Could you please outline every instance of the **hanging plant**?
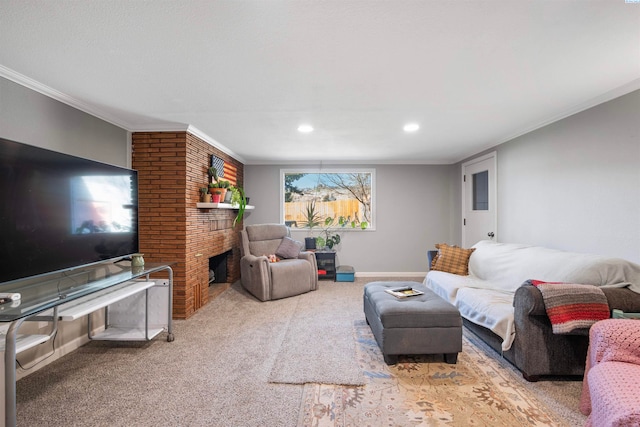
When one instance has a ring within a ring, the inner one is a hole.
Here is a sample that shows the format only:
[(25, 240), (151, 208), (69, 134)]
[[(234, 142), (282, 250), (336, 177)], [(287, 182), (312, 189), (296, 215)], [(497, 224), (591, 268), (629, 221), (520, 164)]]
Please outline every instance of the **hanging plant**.
[(232, 191), (231, 204), (235, 209), (237, 206), (238, 212), (233, 222), (234, 228), (238, 221), (242, 220), (247, 205), (246, 198), (244, 191), (241, 187), (230, 186), (228, 191)]

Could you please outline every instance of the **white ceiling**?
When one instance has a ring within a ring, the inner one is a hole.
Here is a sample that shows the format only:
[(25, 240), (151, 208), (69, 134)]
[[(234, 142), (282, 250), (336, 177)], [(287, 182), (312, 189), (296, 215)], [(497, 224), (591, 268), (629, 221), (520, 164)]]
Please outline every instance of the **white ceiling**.
[[(640, 5), (619, 0), (247, 0), (224, 1), (36, 0), (1, 0), (0, 5), (0, 75), (25, 84), (132, 131), (190, 128), (248, 164), (341, 162), (364, 163), (452, 163), (548, 123), (640, 87)], [(402, 126), (411, 120), (422, 127), (414, 134), (403, 133)], [(303, 135), (296, 130), (300, 123), (310, 123), (316, 131)]]

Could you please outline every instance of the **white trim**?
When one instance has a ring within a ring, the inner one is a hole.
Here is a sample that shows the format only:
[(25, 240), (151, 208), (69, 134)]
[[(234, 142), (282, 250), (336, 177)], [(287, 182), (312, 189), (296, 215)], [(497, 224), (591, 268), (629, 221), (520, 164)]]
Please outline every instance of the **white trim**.
[(414, 277), (424, 279), (428, 272), (356, 272), (354, 277)]
[[(640, 78), (633, 80), (626, 84), (611, 90), (586, 101), (575, 105), (543, 120), (535, 124), (530, 125), (494, 142), (490, 142), (482, 148), (478, 149), (473, 155), (495, 147), (541, 128), (588, 109), (612, 100), (640, 89)], [(458, 162), (470, 157), (468, 154), (466, 156), (458, 160)]]
[[(366, 159), (360, 160), (356, 159), (344, 160), (339, 160), (331, 159), (331, 165), (369, 165), (373, 164), (378, 165), (451, 165), (459, 162), (460, 161), (441, 160), (443, 161), (420, 160), (394, 160)], [(299, 161), (295, 160), (255, 160), (246, 162), (245, 165), (264, 165), (297, 166), (295, 165), (312, 166), (317, 165), (317, 160), (303, 160)]]
[(229, 155), (241, 163), (246, 164), (246, 160), (228, 148), (207, 135), (203, 132), (191, 125), (188, 125), (187, 130), (190, 133), (202, 139), (214, 147), (225, 153)]
[(163, 123), (161, 124), (151, 124), (135, 126), (131, 131), (134, 132), (187, 132), (203, 140), (212, 146), (229, 155), (244, 164), (247, 162), (240, 156), (228, 148), (212, 138), (197, 128), (191, 125), (179, 124)]
[(90, 105), (39, 82), (21, 74), (0, 64), (0, 76), (5, 78), (32, 90), (84, 112), (105, 121), (109, 123), (127, 130), (131, 129), (133, 125), (121, 119), (111, 115)]
[[(133, 124), (97, 108), (21, 74), (0, 64), (0, 76), (41, 94), (70, 106), (123, 129), (129, 132), (157, 132), (186, 131), (203, 140), (223, 152), (244, 164), (247, 164), (246, 160), (198, 129), (193, 126), (179, 123), (137, 124)], [(128, 141), (130, 149), (130, 141)]]
[(133, 132), (184, 132), (189, 131), (189, 125), (181, 123), (150, 123), (148, 124), (142, 124), (134, 125), (130, 130)]

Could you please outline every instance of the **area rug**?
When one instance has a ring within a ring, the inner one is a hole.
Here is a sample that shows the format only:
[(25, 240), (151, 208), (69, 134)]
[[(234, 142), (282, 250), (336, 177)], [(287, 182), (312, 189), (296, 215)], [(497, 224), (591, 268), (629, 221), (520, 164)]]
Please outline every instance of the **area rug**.
[(511, 379), (499, 363), (474, 346), (467, 337), (463, 337), (463, 352), (459, 354), (458, 364), (445, 364), (441, 355), (406, 357), (400, 357), (397, 365), (387, 366), (368, 325), (363, 321), (357, 321), (354, 326), (357, 338), (356, 351), (358, 362), (365, 375), (366, 384), (362, 386), (343, 386), (320, 384), (305, 384), (298, 425), (307, 427), (382, 426), (566, 426), (573, 425), (552, 412), (521, 385)]
[(314, 383), (325, 384), (358, 385), (366, 384), (363, 372), (358, 362), (353, 326), (355, 321), (364, 317), (360, 308), (362, 296), (362, 286), (346, 286), (339, 283), (322, 283), (320, 289), (296, 297), (297, 305), (289, 321), (269, 376), (269, 383), (298, 384)]

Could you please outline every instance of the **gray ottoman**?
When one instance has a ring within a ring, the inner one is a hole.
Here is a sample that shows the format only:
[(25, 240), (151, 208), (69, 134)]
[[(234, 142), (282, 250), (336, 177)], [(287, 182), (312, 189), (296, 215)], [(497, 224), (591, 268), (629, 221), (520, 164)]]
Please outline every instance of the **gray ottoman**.
[[(367, 321), (383, 354), (385, 362), (390, 365), (397, 363), (397, 355), (432, 354), (444, 354), (446, 363), (456, 364), (458, 352), (462, 351), (462, 322), (460, 314), (456, 307), (444, 300), (419, 282), (371, 282), (364, 286), (364, 310)], [(410, 286), (423, 292), (425, 294), (400, 299), (386, 293), (384, 289), (402, 286)]]

